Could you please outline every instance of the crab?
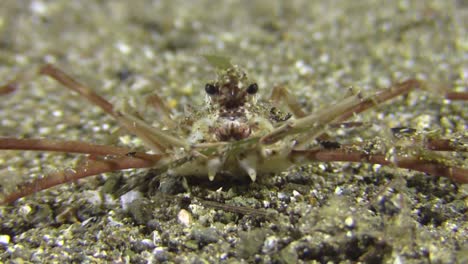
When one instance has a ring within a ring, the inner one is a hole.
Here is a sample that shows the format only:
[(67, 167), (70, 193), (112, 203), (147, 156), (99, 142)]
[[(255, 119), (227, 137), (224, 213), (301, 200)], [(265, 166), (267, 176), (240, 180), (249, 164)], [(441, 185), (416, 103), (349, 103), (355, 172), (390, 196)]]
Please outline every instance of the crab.
[[(58, 185), (98, 174), (135, 168), (154, 168), (168, 176), (197, 177), (211, 181), (245, 177), (253, 182), (259, 178), (283, 171), (294, 165), (316, 162), (360, 162), (413, 170), (436, 176), (446, 177), (460, 183), (468, 183), (468, 170), (464, 161), (447, 156), (446, 152), (466, 152), (468, 148), (464, 136), (445, 139), (417, 132), (411, 128), (391, 128), (395, 138), (388, 140), (374, 140), (372, 144), (354, 143), (342, 144), (332, 139), (329, 134), (334, 128), (361, 127), (363, 123), (347, 121), (353, 116), (413, 90), (428, 87), (425, 82), (414, 79), (405, 80), (370, 96), (351, 90), (347, 96), (331, 108), (326, 108), (310, 114), (305, 113), (299, 105), (298, 100), (283, 86), (274, 86), (268, 101), (258, 99), (259, 84), (247, 76), (244, 70), (227, 59), (209, 56), (209, 60), (217, 69), (217, 78), (205, 84), (206, 105), (180, 120), (173, 121), (163, 99), (154, 94), (146, 102), (155, 107), (165, 124), (160, 126), (149, 125), (137, 112), (127, 105), (117, 107), (55, 66), (48, 64), (41, 67), (38, 72), (24, 74), (0, 88), (0, 93), (4, 95), (18, 89), (18, 85), (38, 74), (48, 76), (76, 92), (114, 118), (121, 127), (140, 139), (149, 150), (148, 152), (136, 151), (130, 148), (93, 144), (76, 141), (61, 141), (46, 139), (25, 139), (6, 137), (0, 137), (0, 149), (11, 150), (55, 151), (69, 153), (88, 154), (87, 162), (73, 170), (62, 170), (22, 184), (12, 191), (4, 193), (1, 197), (0, 204), (9, 204), (21, 198)], [(452, 100), (468, 100), (468, 92), (444, 92), (445, 98)]]

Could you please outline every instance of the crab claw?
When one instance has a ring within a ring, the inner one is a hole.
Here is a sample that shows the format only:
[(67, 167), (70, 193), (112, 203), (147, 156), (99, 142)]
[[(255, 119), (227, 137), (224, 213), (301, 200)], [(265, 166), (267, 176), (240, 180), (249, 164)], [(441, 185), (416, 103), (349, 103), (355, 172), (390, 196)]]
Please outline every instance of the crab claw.
[(209, 180), (212, 181), (214, 180), (215, 176), (221, 167), (222, 165), (220, 158), (213, 158), (207, 162), (208, 176)]
[(253, 183), (254, 182), (256, 181), (256, 177), (257, 175), (255, 166), (256, 162), (256, 159), (251, 159), (247, 158), (239, 161), (239, 165), (246, 171)]

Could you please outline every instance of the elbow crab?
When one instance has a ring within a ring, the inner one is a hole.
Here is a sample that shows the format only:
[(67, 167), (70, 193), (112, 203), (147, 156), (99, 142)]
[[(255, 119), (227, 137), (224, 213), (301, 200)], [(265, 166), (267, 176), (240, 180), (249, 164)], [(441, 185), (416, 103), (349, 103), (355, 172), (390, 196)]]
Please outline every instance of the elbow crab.
[[(461, 183), (468, 183), (468, 170), (463, 162), (446, 157), (442, 152), (467, 152), (466, 138), (450, 139), (415, 135), (413, 129), (393, 128), (395, 137), (406, 137), (412, 144), (398, 144), (390, 147), (385, 144), (376, 144), (370, 149), (361, 143), (351, 143), (341, 144), (328, 138), (327, 132), (337, 127), (360, 126), (359, 122), (345, 122), (355, 115), (425, 85), (422, 81), (411, 79), (394, 85), (373, 95), (365, 96), (360, 93), (352, 93), (334, 106), (308, 115), (299, 106), (296, 98), (283, 87), (278, 86), (273, 89), (269, 100), (263, 101), (258, 99), (259, 84), (249, 78), (243, 70), (226, 59), (223, 63), (213, 63), (218, 69), (218, 78), (205, 85), (207, 104), (179, 122), (172, 121), (162, 99), (155, 95), (148, 97), (148, 102), (158, 109), (162, 119), (172, 123), (167, 125), (174, 128), (175, 133), (151, 126), (132, 111), (118, 109), (101, 96), (52, 65), (41, 66), (38, 74), (48, 76), (79, 94), (114, 118), (120, 126), (140, 139), (151, 152), (136, 152), (130, 148), (91, 144), (77, 141), (58, 141), (46, 139), (23, 139), (0, 136), (0, 149), (13, 150), (56, 151), (60, 152), (86, 154), (92, 157), (83, 165), (73, 170), (58, 171), (23, 184), (12, 191), (0, 195), (0, 204), (7, 204), (23, 197), (60, 184), (103, 173), (134, 168), (156, 168), (170, 175), (189, 177), (203, 177), (212, 180), (223, 177), (249, 178), (254, 181), (261, 176), (282, 171), (293, 165), (315, 161), (330, 162), (362, 162), (413, 170), (437, 176), (447, 177)], [(19, 83), (30, 78), (30, 73), (0, 88), (0, 95), (14, 91)], [(446, 98), (454, 100), (467, 100), (468, 92), (445, 92)], [(286, 114), (279, 110), (282, 106), (292, 113)]]

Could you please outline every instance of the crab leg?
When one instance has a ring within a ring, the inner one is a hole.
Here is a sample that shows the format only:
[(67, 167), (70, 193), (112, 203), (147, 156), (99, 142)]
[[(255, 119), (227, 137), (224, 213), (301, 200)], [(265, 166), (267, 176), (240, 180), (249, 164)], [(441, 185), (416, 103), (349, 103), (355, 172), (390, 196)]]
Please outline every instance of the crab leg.
[(78, 180), (79, 179), (104, 173), (118, 171), (135, 168), (147, 168), (155, 166), (157, 162), (156, 157), (161, 158), (161, 156), (154, 155), (152, 161), (129, 156), (122, 157), (109, 160), (88, 160), (87, 163), (83, 166), (74, 170), (63, 170), (47, 175), (43, 178), (36, 179), (19, 187), (15, 191), (0, 197), (0, 205), (8, 204), (18, 199), (49, 188), (65, 183)]
[(15, 90), (15, 86), (13, 85), (4, 85), (6, 86), (1, 86), (0, 89), (0, 95), (4, 95), (12, 92)]
[(114, 155), (123, 156), (131, 154), (135, 157), (136, 154), (140, 158), (150, 161), (159, 156), (142, 152), (137, 152), (137, 154), (130, 149), (119, 147), (93, 144), (77, 141), (63, 141), (44, 139), (23, 139), (4, 137), (0, 137), (0, 149), (7, 150), (21, 150), (44, 151), (51, 151), (71, 153), (76, 153), (96, 155), (102, 156), (109, 155)]
[[(296, 96), (289, 91), (286, 87), (282, 86), (275, 86), (270, 96), (269, 100), (273, 102), (278, 105), (282, 104), (286, 104), (287, 108), (291, 111), (295, 118), (302, 118), (308, 115), (300, 106), (299, 101)], [(298, 138), (297, 141), (300, 145), (305, 144), (311, 141), (311, 138), (317, 139), (321, 141), (325, 140), (329, 137), (325, 132), (318, 136), (316, 135), (311, 135), (307, 134), (303, 136)], [(342, 122), (340, 123), (333, 123), (328, 125), (331, 127), (353, 127), (362, 126), (363, 122), (348, 122), (344, 123)]]
[(382, 103), (398, 96), (409, 93), (412, 90), (418, 88), (422, 88), (423, 83), (415, 79), (410, 79), (386, 89), (379, 93), (364, 100), (358, 105), (344, 113), (339, 117), (337, 121), (343, 121), (351, 117), (356, 114), (360, 113), (366, 110)]
[[(168, 148), (176, 146), (179, 147), (186, 147), (186, 144), (184, 140), (177, 138), (155, 127), (151, 127), (152, 130), (144, 129), (138, 124), (129, 118), (129, 114), (125, 114), (114, 110), (113, 105), (105, 99), (97, 94), (89, 88), (81, 84), (59, 69), (49, 64), (48, 64), (40, 68), (39, 73), (51, 77), (65, 86), (77, 92), (112, 116), (123, 126), (128, 130), (136, 135), (155, 151), (160, 152)], [(151, 136), (148, 135), (149, 132)]]
[(124, 111), (119, 112), (121, 117), (125, 119), (125, 122), (130, 123), (135, 127), (138, 127), (140, 135), (136, 135), (140, 137), (142, 136), (151, 140), (158, 143), (158, 145), (164, 149), (175, 147), (179, 147), (187, 149), (190, 147), (184, 141), (174, 137), (164, 132), (149, 125), (142, 120), (131, 114)]
[(16, 89), (20, 83), (31, 81), (39, 73), (40, 74), (47, 75), (61, 83), (66, 87), (77, 92), (115, 118), (126, 128), (133, 133), (138, 136), (155, 152), (161, 152), (162, 147), (158, 146), (157, 143), (148, 139), (145, 134), (140, 132), (137, 127), (134, 127), (123, 118), (119, 117), (118, 113), (113, 110), (113, 105), (90, 89), (81, 84), (60, 70), (49, 64), (40, 67), (39, 72), (35, 70), (29, 69), (21, 73), (14, 79), (5, 85), (0, 87), (0, 90), (8, 91), (12, 91)]
[(283, 86), (274, 86), (271, 94), (269, 100), (277, 104), (285, 103), (288, 108), (296, 118), (301, 118), (307, 116), (307, 113), (303, 111), (295, 95), (291, 94), (289, 90)]
[(336, 105), (333, 110), (328, 109), (322, 110), (316, 113), (297, 119), (287, 121), (281, 126), (273, 130), (261, 138), (260, 142), (264, 144), (271, 144), (280, 140), (289, 135), (297, 134), (306, 131), (310, 131), (310, 135), (315, 137), (322, 133), (327, 126), (332, 123), (343, 114), (353, 109), (361, 103), (363, 100), (359, 94), (348, 97)]
[[(360, 104), (353, 109), (343, 114), (337, 121), (340, 122), (346, 120), (354, 115), (362, 112), (377, 105), (381, 104), (398, 96), (406, 94), (410, 92), (414, 89), (421, 89), (426, 90), (430, 89), (424, 82), (414, 79), (410, 79), (403, 82), (397, 84), (375, 95), (370, 97), (365, 100)], [(439, 89), (439, 91), (446, 99), (453, 100), (468, 100), (468, 92), (448, 92), (443, 88)]]
[(418, 171), (437, 176), (441, 176), (449, 178), (460, 183), (467, 184), (468, 182), (468, 169), (464, 168), (456, 167), (445, 164), (436, 160), (426, 160), (420, 157), (415, 157), (397, 156), (391, 161), (387, 159), (386, 155), (382, 154), (370, 154), (364, 151), (356, 150), (336, 149), (332, 150), (322, 149), (317, 149), (315, 150), (293, 150), (291, 153), (291, 158), (299, 160), (306, 159), (310, 161), (335, 162), (339, 161), (344, 162), (364, 162), (374, 164), (378, 164), (386, 166), (394, 166)]
[(445, 94), (445, 98), (449, 100), (459, 100), (468, 101), (468, 92), (448, 92)]
[[(423, 139), (411, 138), (402, 144), (407, 146), (406, 148), (407, 150), (412, 149), (417, 151), (422, 150), (453, 152), (468, 152), (468, 144), (464, 142), (464, 139), (449, 139), (431, 138)], [(349, 144), (345, 144), (341, 145), (336, 142), (340, 148), (344, 149), (349, 148), (361, 147), (365, 144), (359, 143)], [(395, 145), (398, 146), (398, 140)]]
[[(309, 138), (313, 139), (319, 137), (325, 128), (335, 123), (342, 122), (348, 119), (354, 115), (401, 95), (409, 93), (412, 90), (418, 88), (427, 88), (424, 83), (415, 79), (411, 79), (395, 85), (388, 89), (369, 97), (363, 98), (358, 94), (347, 98), (335, 105), (333, 109), (325, 109), (318, 112), (295, 120), (291, 120), (267, 134), (260, 141), (265, 144), (271, 144), (289, 135), (300, 133), (304, 131), (310, 130)], [(467, 100), (468, 93), (464, 92), (444, 92), (444, 96), (448, 99), (455, 100)]]
[(149, 106), (153, 107), (156, 111), (162, 118), (163, 123), (169, 127), (170, 128), (174, 128), (178, 125), (177, 124), (171, 117), (169, 108), (160, 97), (156, 94), (153, 94), (146, 97), (146, 105)]
[(468, 152), (468, 144), (465, 143), (465, 144), (461, 141), (454, 140), (440, 139), (428, 139), (425, 143), (425, 147), (430, 150), (441, 151), (463, 151)]
[[(286, 104), (288, 108), (296, 118), (300, 118), (304, 117), (308, 115), (300, 106), (299, 101), (296, 96), (289, 91), (286, 87), (282, 86), (274, 86), (271, 94), (269, 100), (273, 102), (276, 105)], [(361, 122), (347, 122), (343, 123), (336, 123), (330, 124), (330, 127), (338, 128), (347, 127), (345, 128), (362, 126), (364, 124)]]

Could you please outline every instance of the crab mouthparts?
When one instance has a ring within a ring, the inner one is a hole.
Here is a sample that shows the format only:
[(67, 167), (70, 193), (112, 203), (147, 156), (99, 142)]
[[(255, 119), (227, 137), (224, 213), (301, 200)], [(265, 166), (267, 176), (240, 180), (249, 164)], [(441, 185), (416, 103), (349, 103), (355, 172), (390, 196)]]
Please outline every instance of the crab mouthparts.
[(216, 132), (217, 137), (220, 141), (224, 141), (239, 140), (249, 137), (251, 130), (249, 125), (244, 123), (240, 123), (236, 121), (229, 121), (224, 125), (218, 128)]

